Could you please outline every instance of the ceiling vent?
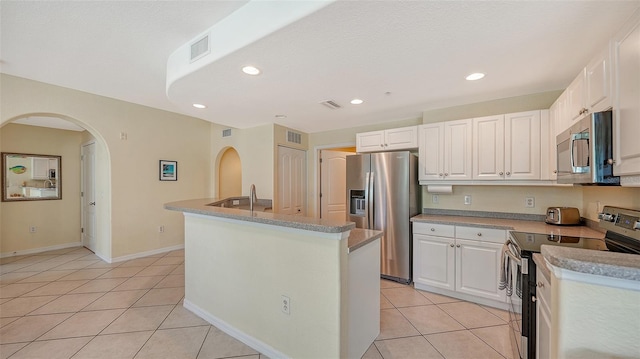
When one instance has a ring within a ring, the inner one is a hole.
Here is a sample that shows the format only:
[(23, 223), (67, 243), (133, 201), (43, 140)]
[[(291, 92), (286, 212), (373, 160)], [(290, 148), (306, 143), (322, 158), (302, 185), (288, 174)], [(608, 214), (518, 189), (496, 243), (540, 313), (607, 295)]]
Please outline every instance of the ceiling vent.
[(299, 133), (288, 130), (287, 131), (287, 142), (299, 144), (301, 144), (301, 136), (303, 136)]
[(329, 108), (334, 110), (342, 108), (341, 107), (341, 106), (335, 102), (331, 100), (326, 100), (319, 103)]
[(190, 61), (193, 62), (201, 58), (210, 53), (209, 34), (208, 34), (196, 41), (191, 45), (191, 52)]
[(231, 135), (231, 129), (224, 129), (222, 132), (222, 137), (230, 137)]

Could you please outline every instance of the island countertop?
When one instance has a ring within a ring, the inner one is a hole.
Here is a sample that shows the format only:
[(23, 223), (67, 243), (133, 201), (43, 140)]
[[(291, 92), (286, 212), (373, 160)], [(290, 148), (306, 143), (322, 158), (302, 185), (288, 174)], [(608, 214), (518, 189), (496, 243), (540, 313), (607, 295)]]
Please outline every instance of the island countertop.
[(220, 200), (213, 198), (204, 198), (200, 199), (185, 200), (167, 203), (164, 206), (165, 209), (170, 210), (203, 215), (271, 225), (304, 230), (327, 233), (340, 233), (349, 231), (355, 228), (355, 223), (351, 222), (341, 221), (326, 220), (309, 217), (279, 214), (267, 212), (262, 212), (220, 207), (211, 206), (210, 204)]

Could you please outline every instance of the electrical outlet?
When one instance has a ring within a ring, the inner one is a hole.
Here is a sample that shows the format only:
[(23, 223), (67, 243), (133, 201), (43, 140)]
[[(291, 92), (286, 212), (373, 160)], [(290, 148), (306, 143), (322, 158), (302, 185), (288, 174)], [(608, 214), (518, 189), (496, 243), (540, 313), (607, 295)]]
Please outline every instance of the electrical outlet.
[(234, 205), (239, 205), (240, 203), (240, 201), (238, 200), (233, 200), (232, 203)]
[(286, 296), (282, 295), (281, 308), (282, 312), (288, 315), (290, 315), (290, 298)]
[(37, 227), (35, 226), (30, 226), (29, 228), (29, 232), (32, 233), (36, 233), (37, 231)]
[(535, 206), (535, 198), (533, 197), (526, 197), (525, 200), (525, 207), (528, 208), (534, 208)]
[(158, 227), (158, 232), (160, 233), (164, 233), (165, 230), (164, 225), (162, 225)]
[(439, 203), (439, 195), (435, 194), (433, 195), (432, 196), (432, 203), (437, 204)]
[(464, 198), (464, 204), (466, 205), (470, 205), (472, 203), (472, 199), (471, 195), (465, 195)]

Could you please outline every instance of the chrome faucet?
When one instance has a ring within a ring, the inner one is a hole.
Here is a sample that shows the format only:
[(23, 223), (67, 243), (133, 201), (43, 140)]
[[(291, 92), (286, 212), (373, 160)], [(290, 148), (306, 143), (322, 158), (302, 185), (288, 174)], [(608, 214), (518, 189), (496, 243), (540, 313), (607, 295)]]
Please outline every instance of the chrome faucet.
[[(48, 179), (43, 182), (43, 187), (45, 188), (53, 188), (54, 186), (53, 181), (49, 179)], [(46, 186), (47, 182), (49, 182), (49, 186), (47, 187)]]
[(257, 198), (255, 186), (253, 183), (250, 188), (249, 200), (250, 202), (250, 211), (253, 212), (254, 203), (257, 202)]

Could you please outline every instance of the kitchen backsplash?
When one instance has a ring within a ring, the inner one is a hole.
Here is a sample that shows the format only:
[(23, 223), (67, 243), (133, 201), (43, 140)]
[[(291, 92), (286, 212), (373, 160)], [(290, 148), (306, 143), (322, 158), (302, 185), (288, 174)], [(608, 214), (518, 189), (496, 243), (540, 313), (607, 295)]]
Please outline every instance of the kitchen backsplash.
[[(555, 206), (579, 207), (581, 216), (593, 220), (597, 220), (597, 214), (605, 204), (634, 209), (640, 208), (640, 188), (592, 186), (453, 186), (453, 194), (437, 194), (437, 203), (434, 203), (433, 194), (427, 192), (426, 186), (423, 186), (423, 209), (442, 209), (472, 211), (481, 211), (538, 215), (543, 215), (548, 207)], [(526, 197), (533, 197), (536, 205), (532, 208), (525, 207)], [(465, 205), (465, 196), (471, 196), (471, 204)]]

